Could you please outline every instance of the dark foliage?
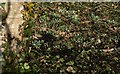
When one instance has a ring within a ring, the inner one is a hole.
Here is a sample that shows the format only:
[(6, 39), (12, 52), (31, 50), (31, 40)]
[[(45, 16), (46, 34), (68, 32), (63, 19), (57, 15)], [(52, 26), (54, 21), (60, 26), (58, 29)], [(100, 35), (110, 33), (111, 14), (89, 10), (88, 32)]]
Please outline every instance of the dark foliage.
[[(120, 58), (119, 59), (120, 51), (119, 47), (120, 43), (120, 20), (119, 22), (120, 11), (119, 13), (120, 8), (119, 3), (82, 3), (78, 2), (72, 3), (43, 3), (38, 3), (34, 2), (36, 3), (24, 3), (24, 8), (25, 8), (24, 12), (22, 12), (24, 16), (25, 22), (23, 25), (24, 29), (23, 34), (23, 40), (21, 43), (23, 48), (22, 49), (18, 58), (18, 54), (16, 54), (17, 58), (11, 57), (17, 60), (14, 63), (16, 68), (16, 72), (29, 72), (50, 73), (60, 73), (67, 74), (65, 73), (86, 74), (119, 74), (120, 72), (120, 64), (119, 66)], [(4, 70), (8, 71), (7, 68)]]

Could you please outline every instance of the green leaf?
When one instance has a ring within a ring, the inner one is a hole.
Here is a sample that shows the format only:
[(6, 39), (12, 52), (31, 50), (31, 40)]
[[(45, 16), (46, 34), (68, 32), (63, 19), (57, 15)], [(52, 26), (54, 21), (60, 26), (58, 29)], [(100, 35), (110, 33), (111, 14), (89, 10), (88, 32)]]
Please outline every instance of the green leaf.
[(27, 64), (29, 63), (24, 63), (24, 67), (25, 69), (29, 69), (31, 67)]
[(31, 20), (29, 23), (30, 28), (31, 27), (34, 27), (35, 23), (34, 25), (34, 20)]
[(67, 65), (74, 65), (74, 61), (70, 61), (65, 64)]
[(59, 61), (64, 62), (62, 61), (66, 61), (62, 58), (60, 58)]
[(28, 27), (24, 32), (25, 37), (26, 36), (30, 36), (30, 31)]
[(56, 58), (60, 58), (59, 54), (58, 56), (57, 54)]
[(48, 48), (47, 51), (51, 51), (51, 48)]
[(58, 63), (56, 66), (57, 68), (61, 66), (59, 65)]
[(67, 26), (65, 25), (63, 25), (58, 28), (61, 30), (66, 31), (67, 30)]

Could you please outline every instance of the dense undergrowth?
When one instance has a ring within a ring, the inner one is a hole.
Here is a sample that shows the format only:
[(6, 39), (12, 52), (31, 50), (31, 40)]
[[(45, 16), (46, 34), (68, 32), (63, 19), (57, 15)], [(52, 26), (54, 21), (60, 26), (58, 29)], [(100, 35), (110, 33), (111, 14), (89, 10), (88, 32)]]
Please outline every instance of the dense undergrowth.
[(72, 3), (45, 3), (43, 2), (39, 3), (35, 2), (33, 3), (24, 3), (24, 11), (22, 11), (23, 17), (25, 21), (23, 25), (21, 27), (23, 30), (22, 35), (23, 33), (23, 40), (17, 45), (22, 46), (21, 53), (17, 54), (13, 52), (8, 52), (6, 48), (6, 50), (3, 54), (5, 58), (5, 64), (3, 69), (3, 73), (6, 72), (12, 72), (21, 73), (28, 72), (32, 74), (37, 72), (40, 73), (60, 73), (67, 74), (65, 73), (86, 74), (116, 74), (120, 73), (120, 60), (119, 56), (120, 54), (119, 50), (120, 40), (120, 8), (119, 3), (82, 3), (78, 2)]

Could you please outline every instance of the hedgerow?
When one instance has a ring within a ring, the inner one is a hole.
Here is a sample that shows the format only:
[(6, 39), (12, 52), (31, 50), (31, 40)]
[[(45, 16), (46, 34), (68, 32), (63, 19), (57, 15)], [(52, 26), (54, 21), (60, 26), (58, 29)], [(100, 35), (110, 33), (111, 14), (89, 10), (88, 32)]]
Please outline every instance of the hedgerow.
[(6, 72), (14, 72), (21, 73), (25, 72), (36, 73), (36, 72), (41, 73), (71, 73), (80, 74), (78, 73), (85, 74), (116, 74), (120, 73), (120, 66), (119, 64), (120, 60), (119, 56), (120, 54), (119, 50), (120, 46), (120, 23), (119, 19), (120, 13), (120, 8), (119, 3), (85, 3), (77, 2), (73, 3), (71, 2), (67, 3), (57, 2), (59, 3), (53, 2), (54, 3), (42, 2), (40, 3), (34, 2), (30, 3), (23, 3), (24, 9), (25, 10), (21, 13), (24, 15), (23, 17), (25, 21), (22, 26), (23, 32), (22, 31), (23, 37), (23, 39), (18, 45), (22, 46), (21, 51), (19, 54), (11, 55), (6, 55), (5, 52), (9, 52), (7, 51), (4, 52), (4, 56), (8, 56), (12, 59), (6, 58), (6, 61), (7, 59), (4, 70)]

